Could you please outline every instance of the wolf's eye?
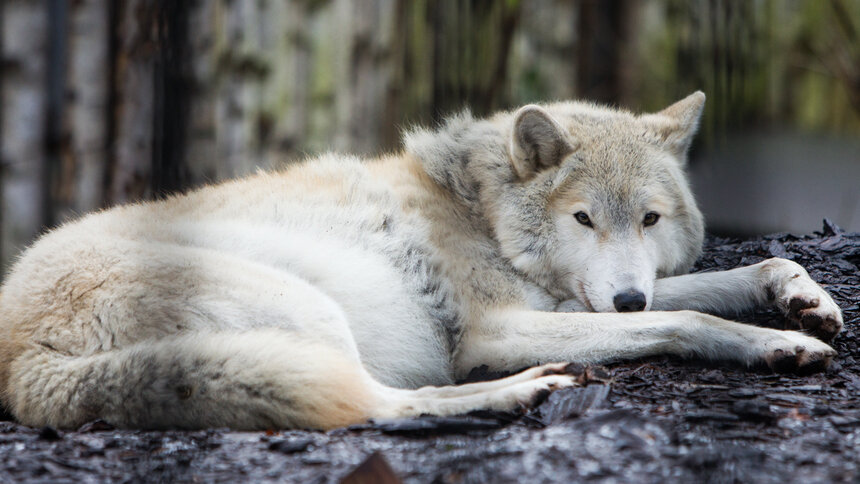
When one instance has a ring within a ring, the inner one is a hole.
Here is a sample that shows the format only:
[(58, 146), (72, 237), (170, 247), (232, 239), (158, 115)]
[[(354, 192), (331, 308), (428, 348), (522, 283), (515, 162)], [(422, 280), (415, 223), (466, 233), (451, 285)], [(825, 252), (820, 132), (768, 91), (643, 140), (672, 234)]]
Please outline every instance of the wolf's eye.
[(645, 215), (645, 216), (643, 220), (643, 224), (647, 227), (656, 224), (660, 217), (660, 215), (654, 212), (650, 212)]
[(580, 211), (574, 214), (575, 219), (581, 224), (589, 227), (593, 227), (593, 225), (588, 216), (588, 215), (581, 211)]

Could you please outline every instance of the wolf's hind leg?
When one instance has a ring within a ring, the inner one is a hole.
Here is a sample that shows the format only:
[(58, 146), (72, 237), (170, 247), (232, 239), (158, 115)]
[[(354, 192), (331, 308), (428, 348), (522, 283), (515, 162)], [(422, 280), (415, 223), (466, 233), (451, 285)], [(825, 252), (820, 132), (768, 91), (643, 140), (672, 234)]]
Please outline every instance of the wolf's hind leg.
[(424, 414), (445, 416), (461, 414), (476, 410), (510, 411), (529, 407), (537, 403), (551, 391), (576, 385), (578, 379), (573, 375), (565, 373), (568, 363), (557, 363), (532, 368), (508, 377), (492, 381), (469, 384), (438, 387), (426, 387), (415, 390), (404, 390), (385, 387), (381, 391), (386, 397), (384, 406), (380, 408), (376, 416), (393, 418), (416, 416)]
[(459, 397), (501, 390), (516, 384), (535, 380), (552, 375), (566, 375), (571, 368), (569, 363), (551, 363), (533, 367), (507, 377), (494, 380), (458, 385), (438, 386), (425, 386), (414, 391), (416, 396), (439, 398), (446, 398)]

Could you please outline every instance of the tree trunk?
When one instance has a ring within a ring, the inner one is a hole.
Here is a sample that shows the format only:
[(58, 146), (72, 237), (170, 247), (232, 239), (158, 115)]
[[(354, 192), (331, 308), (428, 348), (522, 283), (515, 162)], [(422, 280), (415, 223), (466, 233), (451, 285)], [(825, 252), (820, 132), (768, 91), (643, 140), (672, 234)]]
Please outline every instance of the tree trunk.
[(348, 0), (337, 0), (336, 24), (341, 25), (339, 41), (341, 57), (338, 61), (337, 90), (338, 136), (334, 145), (339, 149), (371, 154), (378, 150), (392, 147), (396, 139), (393, 125), (389, 129), (385, 124), (392, 124), (384, 115), (391, 111), (389, 94), (393, 88), (393, 84), (398, 66), (394, 62), (395, 43), (402, 40), (395, 37), (399, 10), (401, 6), (399, 0), (370, 0), (358, 3)]
[(61, 190), (70, 210), (79, 214), (99, 208), (104, 202), (108, 157), (109, 79), (109, 45), (110, 37), (108, 0), (89, 0), (71, 3), (68, 48), (68, 94), (66, 104), (66, 126), (69, 148), (67, 155), (69, 169), (64, 171), (64, 182)]
[(504, 88), (507, 84), (508, 58), (520, 10), (520, 1), (485, 1), (467, 2), (445, 1), (428, 3), (428, 18), (432, 26), (432, 66), (433, 86), (431, 108), (437, 119), (451, 112), (468, 106), (476, 115), (486, 115), (504, 104)]
[(40, 231), (46, 218), (48, 194), (48, 172), (45, 148), (47, 103), (46, 92), (48, 21), (48, 10), (45, 2), (29, 0), (6, 0), (2, 5), (2, 64), (3, 68), (2, 107), (0, 114), (0, 132), (3, 136), (0, 154), (3, 168), (2, 187), (2, 219), (0, 227), (0, 248), (4, 269), (14, 255)]
[(193, 92), (189, 36), (189, 2), (177, 2), (169, 0), (158, 1), (157, 35), (156, 40), (158, 47), (154, 65), (154, 79), (152, 189), (155, 195), (160, 197), (187, 188), (189, 178), (185, 155), (188, 114), (191, 94)]
[(633, 20), (637, 6), (629, 0), (582, 0), (580, 4), (577, 67), (579, 96), (586, 99), (611, 103), (630, 101), (634, 58), (631, 45)]
[(107, 195), (110, 203), (116, 204), (151, 197), (151, 191), (153, 150), (153, 119), (155, 102), (154, 73), (157, 51), (159, 4), (154, 0), (118, 0), (112, 3), (114, 10), (111, 23), (114, 27), (113, 33), (116, 51), (113, 57), (113, 130), (112, 134), (113, 158)]
[(262, 162), (255, 138), (256, 130), (251, 115), (255, 110), (254, 106), (259, 94), (258, 85), (270, 72), (270, 66), (262, 54), (258, 40), (259, 26), (265, 23), (265, 15), (261, 12), (262, 4), (255, 2), (222, 2), (218, 2), (215, 51), (218, 79), (215, 106), (217, 154), (223, 165), (221, 172), (223, 176), (235, 176), (249, 173)]

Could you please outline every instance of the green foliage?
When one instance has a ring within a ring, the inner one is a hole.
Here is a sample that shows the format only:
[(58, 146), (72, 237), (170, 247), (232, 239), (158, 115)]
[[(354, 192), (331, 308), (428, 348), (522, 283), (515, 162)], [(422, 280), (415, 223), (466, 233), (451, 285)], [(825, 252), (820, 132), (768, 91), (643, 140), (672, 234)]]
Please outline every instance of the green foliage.
[(860, 17), (860, 2), (806, 0), (802, 1), (767, 0), (743, 2), (666, 0), (647, 4), (637, 37), (641, 48), (638, 53), (639, 87), (633, 98), (639, 100), (642, 109), (656, 109), (696, 88), (704, 90), (709, 98), (703, 129), (706, 139), (713, 141), (718, 134), (757, 125), (780, 125), (807, 130), (860, 134), (860, 44), (857, 37), (857, 21)]

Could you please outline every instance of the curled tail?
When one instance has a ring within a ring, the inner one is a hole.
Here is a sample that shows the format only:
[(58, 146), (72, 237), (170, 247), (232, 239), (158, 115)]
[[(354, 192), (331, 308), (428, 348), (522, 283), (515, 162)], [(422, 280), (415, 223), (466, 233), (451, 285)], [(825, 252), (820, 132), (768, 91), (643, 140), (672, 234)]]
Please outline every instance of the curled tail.
[(11, 364), (5, 402), (19, 421), (33, 426), (51, 425), (63, 428), (75, 428), (92, 419), (101, 418), (117, 426), (132, 428), (201, 428), (224, 427), (247, 429), (283, 428), (333, 428), (366, 420), (378, 404), (378, 385), (355, 359), (336, 349), (313, 341), (300, 340), (293, 334), (278, 330), (255, 330), (236, 333), (194, 333), (143, 342), (127, 347), (84, 356), (69, 356), (44, 346), (35, 345), (25, 351)]

